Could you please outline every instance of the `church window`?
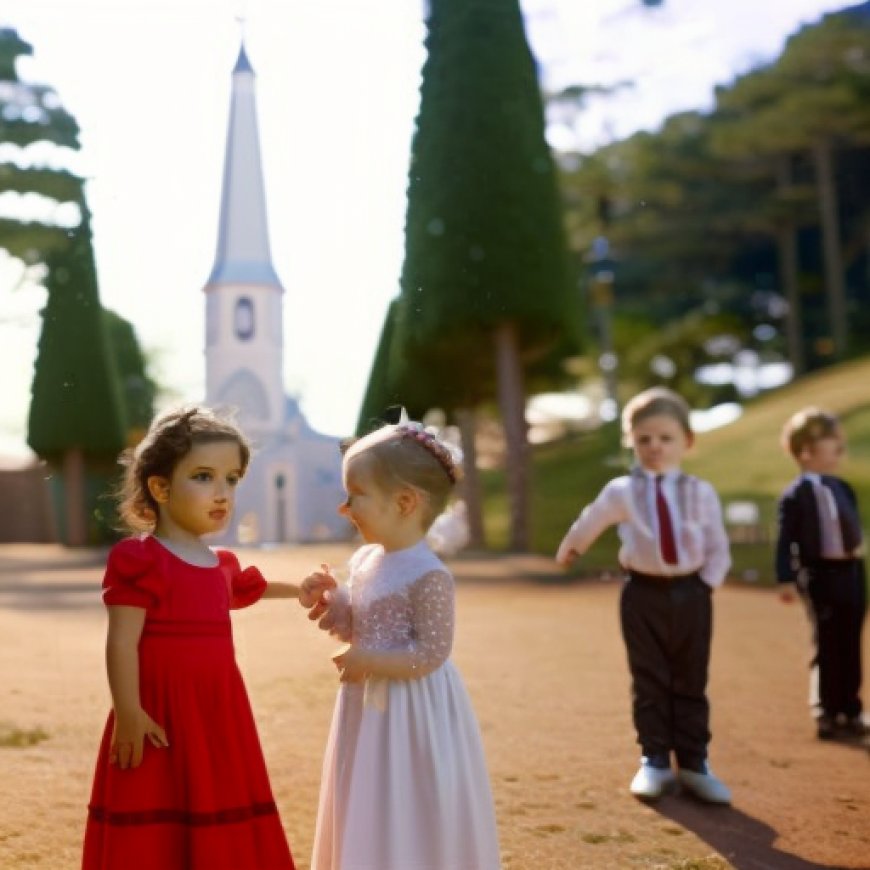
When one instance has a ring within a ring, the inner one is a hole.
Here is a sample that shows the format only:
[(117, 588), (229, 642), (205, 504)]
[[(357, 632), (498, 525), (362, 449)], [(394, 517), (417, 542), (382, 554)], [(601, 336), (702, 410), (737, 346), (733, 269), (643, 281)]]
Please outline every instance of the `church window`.
[(246, 341), (251, 339), (254, 335), (255, 329), (253, 301), (247, 297), (241, 297), (236, 302), (234, 316), (234, 327), (236, 336), (239, 340)]

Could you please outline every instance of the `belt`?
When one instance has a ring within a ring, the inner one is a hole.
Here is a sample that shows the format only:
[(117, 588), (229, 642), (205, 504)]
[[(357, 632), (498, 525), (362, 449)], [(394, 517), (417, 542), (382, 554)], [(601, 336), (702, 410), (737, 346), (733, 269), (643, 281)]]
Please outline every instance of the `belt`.
[(629, 577), (632, 581), (643, 583), (659, 585), (683, 582), (690, 580), (697, 580), (701, 578), (697, 571), (688, 574), (678, 575), (658, 575), (648, 574), (631, 569), (627, 569)]

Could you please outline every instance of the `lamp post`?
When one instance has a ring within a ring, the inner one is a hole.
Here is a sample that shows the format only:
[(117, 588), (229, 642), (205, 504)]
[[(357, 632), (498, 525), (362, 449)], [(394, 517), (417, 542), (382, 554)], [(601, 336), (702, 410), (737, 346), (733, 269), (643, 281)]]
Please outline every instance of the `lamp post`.
[(600, 412), (602, 418), (609, 421), (615, 419), (619, 412), (617, 381), (618, 359), (613, 347), (612, 326), (612, 313), (614, 298), (614, 263), (610, 255), (609, 241), (604, 235), (594, 238), (588, 259), (590, 266), (590, 303), (594, 312), (599, 341), (599, 352), (598, 363), (604, 383), (606, 398)]

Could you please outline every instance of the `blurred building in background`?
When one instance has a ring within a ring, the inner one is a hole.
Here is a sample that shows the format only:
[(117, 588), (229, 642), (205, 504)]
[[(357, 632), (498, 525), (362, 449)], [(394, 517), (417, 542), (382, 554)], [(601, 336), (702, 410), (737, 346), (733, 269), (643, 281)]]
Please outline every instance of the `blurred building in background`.
[(308, 424), (295, 399), (285, 394), (283, 378), (283, 288), (272, 264), (256, 110), (254, 73), (242, 44), (233, 74), (216, 258), (204, 290), (206, 299), (206, 403), (213, 408), (230, 410), (253, 444), (252, 462), (237, 492), (235, 516), (225, 536), (229, 543), (259, 544), (348, 538), (350, 526), (335, 510), (343, 499), (339, 439), (316, 432)]

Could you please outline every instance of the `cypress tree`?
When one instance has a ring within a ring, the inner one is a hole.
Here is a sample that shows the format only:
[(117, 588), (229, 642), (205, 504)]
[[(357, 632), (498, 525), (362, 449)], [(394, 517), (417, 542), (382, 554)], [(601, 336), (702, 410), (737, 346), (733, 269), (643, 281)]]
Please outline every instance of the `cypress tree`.
[(393, 354), (411, 361), (410, 375), (433, 377), (444, 408), (469, 408), (486, 401), (498, 400), (507, 442), (507, 468), (511, 505), (510, 545), (514, 550), (528, 549), (528, 452), (525, 417), (525, 379), (544, 364), (553, 365), (551, 349), (558, 343), (576, 353), (579, 333), (579, 306), (572, 296), (554, 163), (545, 140), (542, 99), (517, 0), (432, 0), (427, 25), (427, 50), (409, 179), (406, 244)]
[(87, 210), (81, 201), (82, 220), (78, 227), (70, 232), (71, 242), (68, 250), (52, 252), (46, 259), (48, 300), (42, 314), (43, 322), (34, 371), (28, 426), (28, 444), (37, 454), (62, 467), (66, 502), (64, 538), (68, 544), (81, 545), (96, 535), (87, 528), (86, 505), (90, 500), (86, 493), (85, 468), (105, 466), (124, 448), (126, 423), (123, 418), (123, 402), (114, 358), (110, 348), (98, 294)]
[(401, 403), (401, 397), (396, 387), (397, 378), (390, 365), (390, 352), (394, 337), (395, 316), (399, 301), (395, 298), (389, 305), (375, 353), (365, 393), (359, 414), (355, 434), (361, 437), (371, 430), (375, 421), (379, 419), (381, 413), (389, 406)]
[(131, 323), (113, 311), (103, 308), (104, 325), (109, 341), (111, 355), (116, 365), (123, 404), (123, 418), (126, 423), (126, 444), (131, 445), (138, 443), (145, 434), (154, 414), (154, 404), (157, 388), (147, 371), (146, 360)]

